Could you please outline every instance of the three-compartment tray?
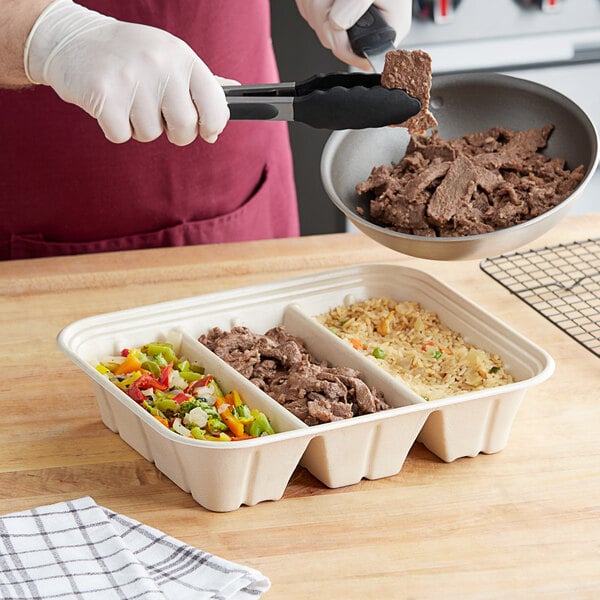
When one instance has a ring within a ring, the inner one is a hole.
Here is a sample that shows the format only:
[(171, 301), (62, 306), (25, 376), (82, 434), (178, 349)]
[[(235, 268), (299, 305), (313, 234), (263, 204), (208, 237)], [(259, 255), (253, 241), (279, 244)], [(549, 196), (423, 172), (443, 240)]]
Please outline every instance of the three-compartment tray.
[[(374, 264), (315, 274), (309, 276), (182, 299), (85, 318), (66, 326), (56, 339), (60, 349), (88, 375), (95, 392), (102, 420), (107, 426), (205, 508), (215, 511), (231, 511), (245, 505), (281, 498), (297, 465), (303, 466), (325, 485), (332, 488), (355, 484), (363, 478), (376, 479), (398, 474), (412, 445), (418, 440), (444, 461), (500, 451), (506, 446), (512, 424), (526, 390), (551, 376), (555, 365), (548, 353), (434, 277), (416, 269), (399, 266)], [(337, 306), (381, 296), (419, 302), (423, 309), (437, 313), (446, 326), (462, 335), (467, 342), (500, 356), (515, 382), (428, 402), (317, 322), (314, 317)], [(275, 435), (235, 442), (206, 442), (182, 437), (166, 428), (94, 369), (95, 365), (107, 356), (152, 341), (171, 341), (178, 353), (197, 361), (218, 379), (225, 392), (236, 388), (249, 406), (262, 410), (273, 423)], [(309, 427), (197, 341), (199, 336), (216, 326), (226, 330), (240, 324), (259, 334), (281, 324), (288, 333), (301, 337), (312, 355), (335, 366), (347, 366), (359, 370), (367, 383), (383, 392), (391, 410)]]

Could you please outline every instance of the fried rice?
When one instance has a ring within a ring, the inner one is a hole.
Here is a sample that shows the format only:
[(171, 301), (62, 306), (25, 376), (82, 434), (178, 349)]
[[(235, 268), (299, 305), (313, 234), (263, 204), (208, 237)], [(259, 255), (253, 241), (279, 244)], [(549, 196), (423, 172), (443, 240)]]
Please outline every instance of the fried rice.
[(505, 385), (514, 381), (511, 375), (506, 371), (501, 358), (465, 341), (463, 337), (443, 324), (437, 314), (422, 309), (419, 303), (411, 301), (397, 301), (384, 297), (378, 297), (344, 306), (338, 306), (327, 313), (316, 316), (317, 320), (368, 358), (402, 381), (415, 392), (427, 400), (434, 400), (472, 391)]

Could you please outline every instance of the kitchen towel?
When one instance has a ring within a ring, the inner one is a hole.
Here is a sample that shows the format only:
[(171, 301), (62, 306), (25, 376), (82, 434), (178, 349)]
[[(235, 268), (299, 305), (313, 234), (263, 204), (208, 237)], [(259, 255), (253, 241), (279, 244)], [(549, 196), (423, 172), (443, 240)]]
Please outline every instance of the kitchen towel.
[(0, 517), (0, 599), (5, 600), (60, 600), (74, 598), (88, 600), (240, 600), (257, 599), (270, 588), (270, 581), (258, 571), (223, 559), (190, 546), (160, 531), (98, 505), (89, 496), (74, 500), (41, 507)]

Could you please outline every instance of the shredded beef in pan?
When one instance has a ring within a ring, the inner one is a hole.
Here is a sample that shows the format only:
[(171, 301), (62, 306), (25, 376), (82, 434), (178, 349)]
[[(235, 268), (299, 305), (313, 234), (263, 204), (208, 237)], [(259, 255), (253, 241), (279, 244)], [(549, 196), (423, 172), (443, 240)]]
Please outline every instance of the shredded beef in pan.
[(370, 194), (369, 215), (359, 206), (356, 211), (379, 225), (404, 233), (432, 237), (454, 237), (486, 233), (516, 225), (538, 216), (557, 205), (572, 193), (584, 177), (584, 167), (580, 166), (570, 171), (561, 158), (549, 158), (538, 151), (545, 148), (554, 126), (548, 125), (523, 131), (515, 131), (500, 127), (454, 139), (443, 140), (435, 130), (429, 135), (413, 134), (404, 157), (396, 165), (374, 167), (368, 179), (355, 187), (359, 194)]
[(272, 328), (263, 335), (254, 333), (245, 327), (234, 327), (229, 333), (216, 327), (199, 337), (199, 341), (308, 425), (340, 420), (389, 408), (381, 394), (367, 385), (356, 370), (343, 367), (332, 367), (315, 359), (310, 355), (302, 339), (287, 334), (282, 327)]

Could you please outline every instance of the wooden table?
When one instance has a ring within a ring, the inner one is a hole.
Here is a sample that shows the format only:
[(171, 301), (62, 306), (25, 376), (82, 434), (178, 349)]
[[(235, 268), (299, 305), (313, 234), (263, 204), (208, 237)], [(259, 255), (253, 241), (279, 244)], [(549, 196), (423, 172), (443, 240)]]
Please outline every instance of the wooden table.
[[(0, 263), (0, 326), (2, 345), (0, 472), (0, 514), (89, 495), (99, 504), (149, 524), (202, 549), (260, 570), (272, 580), (271, 599), (344, 598), (442, 599), (551, 598), (600, 598), (600, 360), (481, 271), (477, 261), (443, 263), (409, 258), (375, 244), (360, 233), (272, 241), (7, 262)], [(425, 269), (477, 302), (549, 352), (556, 361), (555, 375), (528, 392), (516, 419), (505, 451), (444, 463), (417, 443), (397, 476), (333, 490), (326, 488), (301, 468), (295, 472), (283, 499), (225, 513), (207, 512), (102, 424), (88, 380), (57, 348), (54, 340), (61, 327), (88, 315), (371, 261), (398, 263)], [(596, 237), (600, 234), (600, 213), (568, 218), (530, 247)]]

